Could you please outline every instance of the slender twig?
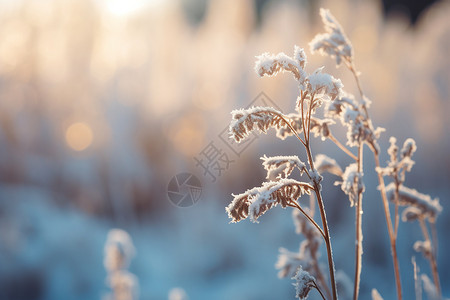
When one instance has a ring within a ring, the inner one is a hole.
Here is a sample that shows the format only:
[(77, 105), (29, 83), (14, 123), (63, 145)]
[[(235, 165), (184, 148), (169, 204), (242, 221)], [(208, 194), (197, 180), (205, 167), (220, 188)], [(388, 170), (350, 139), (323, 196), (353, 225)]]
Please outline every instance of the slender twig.
[[(393, 228), (392, 221), (390, 213), (389, 204), (386, 194), (386, 190), (383, 176), (377, 171), (377, 177), (378, 177), (380, 193), (382, 198), (384, 210), (388, 231), (391, 247), (391, 252), (393, 259), (394, 270), (397, 293), (398, 300), (402, 300), (401, 281), (398, 258), (397, 254), (396, 241), (396, 234)], [(346, 64), (348, 68), (354, 76), (359, 92), (362, 98), (364, 98), (364, 95), (359, 78), (359, 75), (354, 64), (352, 60), (347, 60)], [(369, 145), (373, 153), (376, 165), (376, 169), (380, 167), (379, 155), (378, 150), (374, 145)], [(365, 103), (363, 103), (362, 107), (366, 116), (366, 122), (370, 122), (370, 117)], [(394, 214), (396, 214), (395, 218), (397, 221), (398, 215), (398, 207)]]
[[(393, 229), (388, 200), (386, 194), (386, 190), (384, 180), (382, 175), (377, 171), (377, 177), (378, 177), (380, 193), (382, 198), (387, 227), (388, 227), (388, 232), (390, 240), (391, 248), (391, 252), (393, 259), (396, 286), (397, 290), (397, 296), (398, 300), (402, 300), (401, 281), (400, 275), (399, 264), (397, 254), (396, 244), (396, 240)], [(380, 168), (379, 154), (376, 149), (372, 148), (372, 151), (374, 155), (375, 160), (376, 168)]]
[[(333, 260), (331, 242), (327, 220), (325, 209), (322, 197), (320, 191), (320, 185), (316, 180), (312, 180), (321, 218), (324, 235), (324, 240), (326, 245), (331, 286), (332, 288), (333, 300), (337, 300), (337, 289), (335, 279), (334, 261)], [(308, 161), (312, 171), (315, 171), (312, 153), (311, 152), (311, 147), (309, 141), (310, 130), (305, 130), (306, 128), (304, 125), (303, 130), (304, 138), (306, 143), (305, 148), (307, 153)], [(300, 106), (301, 106), (302, 122), (304, 118), (303, 102), (305, 98), (305, 94), (302, 94)], [(315, 100), (311, 97), (311, 103)], [(309, 115), (309, 119), (312, 117)]]
[(319, 293), (321, 296), (323, 300), (326, 300), (323, 294), (318, 286), (314, 280), (314, 285), (316, 289)]
[[(358, 192), (358, 197), (357, 202), (355, 208), (356, 229), (355, 246), (355, 265), (354, 286), (353, 299), (357, 300), (359, 295), (359, 290), (361, 270), (362, 258), (362, 241), (363, 237), (362, 232), (362, 198), (363, 194), (361, 189)], [(358, 173), (362, 173), (363, 151), (363, 145), (360, 141), (358, 148), (358, 152), (357, 167)], [(359, 188), (360, 182), (358, 182), (358, 190)], [(360, 178), (357, 180), (361, 180)]]
[(317, 279), (319, 280), (321, 284), (324, 289), (327, 296), (327, 298), (331, 298), (331, 293), (329, 289), (325, 279), (320, 268), (318, 264), (318, 260), (315, 252), (314, 251), (310, 251), (313, 264), (313, 267), (316, 274)]
[(399, 221), (399, 188), (400, 184), (399, 184), (397, 179), (397, 175), (395, 175), (395, 199), (394, 218), (394, 235), (397, 240), (398, 233)]
[(434, 247), (431, 240), (430, 235), (428, 232), (428, 229), (425, 222), (424, 218), (420, 218), (419, 221), (425, 240), (432, 246), (431, 252), (429, 257), (427, 257), (430, 263), (431, 268), (434, 282), (438, 296), (438, 299), (441, 299), (441, 290), (439, 277), (438, 270), (435, 253)]
[(305, 141), (302, 140), (300, 136), (299, 136), (297, 132), (292, 126), (288, 120), (286, 120), (286, 118), (281, 114), (275, 114), (278, 116), (285, 122), (292, 132), (300, 141), (305, 147), (306, 145)]
[(291, 207), (297, 208), (312, 224), (316, 227), (324, 239), (325, 239), (325, 235), (323, 231), (317, 223), (303, 210), (299, 204), (293, 201), (293, 202), (288, 203), (287, 205)]
[(356, 161), (359, 159), (346, 147), (335, 138), (332, 134), (331, 132), (328, 136), (329, 139), (333, 142), (344, 152), (349, 156)]

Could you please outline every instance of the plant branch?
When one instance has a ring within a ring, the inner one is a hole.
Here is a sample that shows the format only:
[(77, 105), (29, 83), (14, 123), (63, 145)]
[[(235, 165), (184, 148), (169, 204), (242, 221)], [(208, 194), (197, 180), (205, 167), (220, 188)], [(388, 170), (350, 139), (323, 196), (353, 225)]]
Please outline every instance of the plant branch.
[[(390, 240), (391, 248), (391, 252), (393, 259), (396, 286), (397, 290), (397, 296), (398, 300), (402, 300), (401, 281), (400, 277), (399, 264), (397, 255), (396, 242), (396, 238), (394, 234), (390, 212), (388, 200), (386, 194), (386, 190), (384, 180), (382, 175), (378, 171), (377, 173), (379, 184), (380, 193), (382, 198), (387, 227), (388, 227), (388, 232)], [(371, 147), (374, 155), (375, 160), (376, 168), (380, 167), (379, 155), (377, 150)]]
[(322, 236), (324, 239), (325, 237), (325, 235), (323, 231), (317, 223), (303, 210), (299, 204), (295, 202), (291, 202), (291, 203), (287, 205), (298, 209), (299, 209), (300, 212), (316, 227)]
[(327, 300), (326, 299), (318, 286), (314, 280), (314, 285), (316, 289), (319, 293), (321, 296), (323, 300)]
[[(363, 237), (362, 232), (362, 199), (363, 193), (361, 189), (358, 192), (358, 197), (357, 202), (355, 208), (356, 229), (355, 246), (355, 265), (354, 286), (353, 299), (357, 300), (359, 295), (360, 278), (361, 274), (362, 256), (363, 251), (362, 246), (362, 241)], [(360, 142), (358, 148), (358, 154), (357, 165), (358, 173), (362, 173), (363, 151), (363, 143)], [(360, 182), (358, 182), (358, 190), (359, 187)], [(357, 180), (361, 180), (360, 178)]]
[(441, 299), (441, 290), (439, 277), (437, 264), (436, 259), (434, 246), (432, 243), (424, 218), (420, 218), (419, 221), (425, 240), (431, 245), (432, 249), (429, 257), (427, 257), (430, 263), (430, 266), (432, 271), (433, 279), (436, 289), (436, 291), (438, 295), (438, 299)]
[(333, 142), (344, 152), (349, 156), (356, 161), (359, 159), (350, 151), (350, 150), (337, 140), (331, 132), (330, 133), (328, 136), (329, 139)]

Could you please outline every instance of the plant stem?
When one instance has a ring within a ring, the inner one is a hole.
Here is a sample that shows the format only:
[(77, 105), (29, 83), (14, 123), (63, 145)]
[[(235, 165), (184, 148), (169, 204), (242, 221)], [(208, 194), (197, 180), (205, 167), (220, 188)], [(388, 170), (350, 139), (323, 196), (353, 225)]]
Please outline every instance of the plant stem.
[(435, 253), (434, 246), (432, 243), (425, 221), (423, 218), (420, 218), (419, 221), (425, 240), (429, 243), (432, 248), (431, 250), (430, 257), (427, 257), (430, 263), (430, 266), (432, 271), (433, 279), (436, 289), (436, 291), (438, 295), (438, 299), (441, 299), (441, 290), (439, 277), (436, 259)]
[[(362, 198), (363, 194), (362, 190), (359, 190), (359, 186), (360, 182), (358, 182), (358, 197), (355, 209), (356, 228), (355, 261), (354, 289), (353, 295), (353, 299), (357, 300), (359, 295), (359, 290), (361, 270), (362, 260), (362, 241), (363, 237), (362, 232)], [(363, 151), (363, 145), (360, 141), (358, 148), (358, 152), (357, 167), (358, 173), (362, 173)]]
[[(322, 197), (320, 191), (320, 184), (315, 178), (311, 178), (313, 183), (318, 205), (321, 218), (324, 235), (324, 240), (326, 245), (327, 251), (329, 271), (332, 290), (333, 300), (337, 300), (337, 289), (335, 279), (334, 261), (333, 260), (331, 243), (328, 225), (326, 215), (325, 209)], [(308, 160), (312, 171), (315, 171), (314, 165), (313, 158), (310, 145), (310, 129), (311, 107), (314, 100), (314, 95), (311, 95), (310, 101), (309, 106), (310, 104), (309, 114), (307, 115), (308, 119), (308, 127), (303, 124), (303, 131), (305, 143), (306, 143), (305, 147), (307, 154)], [(300, 99), (302, 123), (304, 119), (304, 101), (306, 97), (306, 94), (302, 94), (301, 101)]]
[(294, 202), (291, 203), (293, 204), (288, 204), (288, 206), (294, 207), (300, 210), (305, 217), (316, 227), (322, 236), (323, 237), (325, 238), (324, 232), (323, 231), (317, 223), (304, 211), (298, 203)]
[(356, 161), (359, 159), (346, 147), (336, 139), (336, 137), (330, 133), (328, 136), (328, 138), (336, 144), (339, 148), (353, 159)]
[(315, 287), (317, 291), (318, 291), (321, 296), (323, 300), (326, 300), (323, 294), (315, 282), (314, 283)]
[(333, 260), (331, 243), (327, 221), (324, 205), (319, 189), (320, 187), (315, 182), (315, 189), (320, 213), (324, 230), (325, 237), (324, 237), (327, 250), (328, 261), (330, 277), (331, 284), (332, 288), (333, 298), (335, 300), (337, 300), (337, 291), (335, 279), (335, 275), (334, 264)]
[[(390, 214), (388, 199), (387, 200), (385, 185), (383, 177), (378, 171), (377, 174), (379, 183), (380, 193), (382, 198), (386, 220), (386, 224), (387, 224), (390, 241), (391, 247), (391, 252), (393, 259), (396, 286), (397, 290), (397, 296), (398, 300), (402, 299), (401, 283), (399, 267), (396, 245), (396, 237), (395, 237)], [(378, 151), (376, 149), (372, 148), (375, 160), (376, 167), (379, 168), (380, 164)]]

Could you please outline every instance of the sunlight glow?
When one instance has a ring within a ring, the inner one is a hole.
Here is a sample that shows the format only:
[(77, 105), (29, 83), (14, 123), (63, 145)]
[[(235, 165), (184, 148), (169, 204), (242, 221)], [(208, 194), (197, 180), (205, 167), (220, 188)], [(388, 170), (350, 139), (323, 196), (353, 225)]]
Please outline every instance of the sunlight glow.
[(164, 2), (164, 0), (102, 0), (103, 3), (107, 8), (110, 13), (116, 16), (123, 17), (130, 15), (137, 12), (140, 9), (147, 5), (153, 5), (160, 4)]
[(65, 136), (67, 143), (69, 147), (76, 151), (82, 151), (89, 147), (92, 143), (93, 139), (93, 133), (90, 127), (86, 123), (78, 122), (72, 124), (67, 128)]

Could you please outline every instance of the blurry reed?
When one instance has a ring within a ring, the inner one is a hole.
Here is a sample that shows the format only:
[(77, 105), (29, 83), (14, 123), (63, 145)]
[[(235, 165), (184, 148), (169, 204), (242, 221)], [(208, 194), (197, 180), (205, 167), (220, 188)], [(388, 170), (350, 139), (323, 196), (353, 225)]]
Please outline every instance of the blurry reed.
[[(381, 167), (379, 159), (380, 151), (378, 140), (384, 129), (373, 125), (369, 112), (371, 102), (364, 94), (354, 62), (353, 48), (342, 27), (328, 10), (321, 9), (320, 13), (326, 32), (318, 35), (309, 43), (311, 52), (330, 56), (336, 59), (337, 66), (344, 65), (352, 72), (358, 87), (357, 97), (344, 91), (342, 82), (319, 68), (311, 73), (306, 72), (307, 57), (304, 50), (296, 46), (292, 57), (282, 53), (276, 55), (265, 53), (257, 57), (255, 71), (260, 76), (274, 76), (281, 72), (290, 72), (298, 84), (300, 94), (297, 99), (294, 113), (284, 114), (271, 107), (254, 107), (232, 111), (232, 120), (230, 124), (230, 136), (238, 143), (244, 140), (253, 130), (265, 133), (271, 128), (275, 129), (280, 140), (294, 135), (304, 148), (307, 164), (297, 156), (262, 156), (263, 166), (267, 172), (267, 180), (259, 186), (237, 195), (226, 209), (233, 223), (248, 218), (254, 223), (268, 210), (276, 206), (295, 208), (293, 216), (297, 231), (305, 236), (298, 252), (291, 252), (281, 247), (277, 265), (280, 277), (290, 277), (295, 280), (296, 298), (306, 299), (311, 290), (315, 289), (323, 299), (337, 299), (337, 287), (330, 236), (321, 187), (322, 173), (328, 172), (341, 178), (336, 183), (348, 197), (351, 206), (355, 208), (355, 267), (353, 287), (353, 299), (358, 299), (362, 267), (361, 260), (363, 251), (362, 220), (362, 197), (365, 190), (363, 156), (364, 145), (368, 146), (375, 158), (379, 187), (384, 209), (394, 266), (394, 272), (398, 299), (403, 299), (396, 245), (399, 223), (399, 206), (407, 206), (403, 213), (402, 221), (419, 221), (425, 239), (415, 243), (413, 248), (429, 260), (433, 275), (433, 282), (423, 273), (421, 277), (426, 292), (441, 300), (440, 286), (436, 260), (437, 250), (436, 218), (442, 209), (438, 200), (404, 186), (405, 173), (411, 170), (414, 163), (411, 157), (416, 150), (416, 145), (413, 139), (406, 140), (401, 150), (395, 145), (396, 139), (391, 137), (391, 145), (388, 151), (390, 158), (387, 167)], [(313, 155), (310, 144), (311, 134), (324, 140), (329, 139), (354, 161), (343, 169), (334, 159), (321, 154)], [(323, 239), (327, 252), (329, 279), (323, 274), (318, 261), (318, 250)], [(347, 129), (347, 141), (345, 146), (332, 133), (331, 127), (336, 119)], [(316, 200), (320, 215), (321, 226), (313, 219)], [(383, 299), (377, 290), (373, 288), (372, 299)], [(303, 181), (291, 178), (296, 168)], [(393, 181), (386, 187), (383, 176), (390, 176)], [(306, 194), (310, 195), (313, 201), (308, 202), (300, 200)], [(394, 217), (392, 221), (389, 200), (394, 204)], [(317, 117), (319, 108), (323, 109), (323, 117)], [(351, 152), (351, 146), (357, 149), (356, 155)]]
[(119, 229), (112, 229), (108, 234), (105, 249), (104, 265), (108, 274), (106, 281), (107, 285), (111, 288), (111, 293), (103, 297), (103, 300), (137, 300), (138, 298), (139, 287), (137, 277), (127, 270), (131, 260), (135, 254), (135, 249), (131, 238), (126, 231)]

